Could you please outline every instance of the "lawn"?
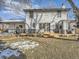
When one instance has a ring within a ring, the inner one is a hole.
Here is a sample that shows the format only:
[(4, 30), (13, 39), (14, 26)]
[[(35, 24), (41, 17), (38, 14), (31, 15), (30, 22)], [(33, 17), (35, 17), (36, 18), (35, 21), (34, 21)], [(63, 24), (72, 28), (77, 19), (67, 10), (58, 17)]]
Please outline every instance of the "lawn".
[[(35, 41), (39, 43), (39, 46), (33, 49), (25, 50), (23, 51), (25, 54), (27, 58), (28, 59), (79, 59), (79, 41), (72, 41), (68, 40), (70, 41), (66, 40), (62, 40), (53, 38), (48, 38), (34, 37), (21, 37), (23, 38), (19, 37), (21, 38), (15, 38), (18, 40), (14, 40), (14, 39), (10, 41), (6, 41), (8, 42), (19, 41), (22, 39), (24, 39), (24, 41), (30, 40)], [(11, 39), (12, 39), (12, 38), (11, 37)]]

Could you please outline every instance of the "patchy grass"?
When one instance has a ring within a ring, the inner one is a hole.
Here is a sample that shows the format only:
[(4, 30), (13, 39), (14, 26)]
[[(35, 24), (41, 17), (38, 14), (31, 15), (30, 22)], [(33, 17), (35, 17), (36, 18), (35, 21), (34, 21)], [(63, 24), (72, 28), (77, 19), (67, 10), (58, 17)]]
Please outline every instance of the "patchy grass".
[[(39, 37), (41, 38), (37, 37), (21, 37), (19, 38), (15, 38), (18, 40), (14, 40), (13, 38), (13, 41), (20, 41), (20, 39), (24, 39), (26, 42), (26, 40), (30, 40), (38, 42), (40, 44), (39, 47), (37, 47), (33, 49), (28, 50), (24, 50), (25, 55), (26, 53), (27, 59), (79, 59), (79, 41), (75, 41), (61, 40), (53, 38), (43, 38)], [(6, 41), (8, 42), (12, 42), (12, 39), (11, 41)]]

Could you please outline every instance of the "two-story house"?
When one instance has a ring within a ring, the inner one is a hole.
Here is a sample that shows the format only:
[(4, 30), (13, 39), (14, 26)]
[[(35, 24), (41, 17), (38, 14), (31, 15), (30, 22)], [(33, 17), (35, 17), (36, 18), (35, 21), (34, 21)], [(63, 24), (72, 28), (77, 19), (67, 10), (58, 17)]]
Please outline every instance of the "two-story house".
[(24, 9), (24, 10), (26, 14), (25, 26), (26, 30), (27, 28), (29, 32), (43, 32), (47, 31), (48, 32), (54, 32), (52, 31), (57, 32), (62, 32), (60, 33), (64, 32), (65, 34), (68, 29), (68, 21), (67, 23), (68, 17), (68, 11), (71, 9), (67, 8), (53, 8), (51, 9)]

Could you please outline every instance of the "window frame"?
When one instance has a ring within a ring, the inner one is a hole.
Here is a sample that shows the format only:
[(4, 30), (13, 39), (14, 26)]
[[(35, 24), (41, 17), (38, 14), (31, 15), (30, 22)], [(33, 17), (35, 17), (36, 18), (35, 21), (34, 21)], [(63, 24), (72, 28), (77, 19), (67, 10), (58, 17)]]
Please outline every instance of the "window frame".
[(32, 11), (29, 12), (29, 17), (32, 18), (34, 17), (34, 12)]
[(61, 11), (57, 11), (57, 17), (61, 17)]

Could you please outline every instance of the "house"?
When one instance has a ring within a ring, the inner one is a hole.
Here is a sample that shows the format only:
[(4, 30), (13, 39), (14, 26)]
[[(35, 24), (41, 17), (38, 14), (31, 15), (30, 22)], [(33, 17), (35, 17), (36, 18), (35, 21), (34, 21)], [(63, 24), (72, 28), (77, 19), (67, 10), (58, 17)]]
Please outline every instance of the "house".
[(70, 27), (68, 20), (68, 13), (70, 10), (70, 8), (65, 8), (65, 6), (62, 6), (62, 8), (51, 8), (47, 9), (49, 8), (37, 9), (30, 8), (24, 9), (24, 11), (26, 14), (26, 19), (22, 20), (0, 20), (0, 29), (4, 30), (4, 31), (8, 30), (8, 32), (15, 32), (14, 28), (15, 29), (18, 27), (22, 28), (20, 29), (25, 29), (23, 31), (27, 33), (28, 31), (30, 33), (35, 32), (33, 33), (37, 32), (35, 33), (48, 32), (52, 32), (61, 33), (65, 33), (66, 34), (69, 29), (69, 25)]
[(76, 20), (70, 20), (70, 30), (72, 34), (76, 34)]
[(0, 20), (0, 30), (4, 31), (2, 32), (14, 33), (16, 28), (18, 27), (22, 27), (20, 28), (25, 29), (25, 27), (24, 20), (18, 20), (14, 19), (16, 20)]
[(58, 32), (63, 33), (60, 31), (63, 31), (66, 35), (68, 28), (68, 24), (70, 24), (66, 21), (68, 21), (68, 10), (69, 12), (70, 8), (54, 8), (48, 9), (44, 8), (46, 9), (24, 9), (24, 11), (26, 14), (25, 27), (26, 30), (27, 28), (29, 32), (46, 32), (44, 31), (49, 32), (57, 32), (60, 33)]

